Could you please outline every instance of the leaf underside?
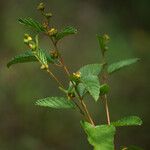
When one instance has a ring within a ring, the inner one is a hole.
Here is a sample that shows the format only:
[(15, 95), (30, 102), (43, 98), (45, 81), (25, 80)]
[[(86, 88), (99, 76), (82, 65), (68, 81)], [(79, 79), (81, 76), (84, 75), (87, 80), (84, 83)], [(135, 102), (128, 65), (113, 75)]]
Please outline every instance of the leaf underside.
[[(14, 57), (8, 62), (7, 66), (8, 68), (13, 65), (15, 64), (22, 63), (33, 62), (37, 62), (38, 60), (37, 59), (32, 52), (33, 51), (28, 50), (30, 51), (25, 51), (25, 52)], [(45, 53), (47, 60), (49, 63), (53, 63), (54, 61), (49, 54), (47, 54), (44, 50), (43, 53)]]
[(72, 109), (76, 108), (75, 104), (71, 101), (63, 97), (48, 97), (43, 99), (37, 100), (36, 105), (40, 106), (53, 108), (58, 109)]
[(111, 123), (111, 125), (114, 125), (115, 127), (122, 126), (137, 126), (142, 125), (142, 121), (139, 117), (135, 116), (127, 116), (129, 117), (125, 117), (117, 121)]
[(34, 29), (38, 32), (42, 32), (45, 31), (44, 27), (38, 22), (37, 21), (32, 19), (33, 18), (20, 18), (19, 21), (19, 23), (24, 25), (28, 27), (30, 27)]
[(115, 72), (123, 68), (135, 63), (141, 59), (137, 58), (133, 58), (131, 59), (124, 60), (111, 64), (108, 68), (108, 73), (110, 74)]
[(55, 38), (57, 39), (55, 40), (59, 40), (65, 37), (70, 35), (75, 34), (77, 33), (77, 29), (76, 29), (73, 27), (67, 27), (61, 30), (61, 31), (57, 33)]

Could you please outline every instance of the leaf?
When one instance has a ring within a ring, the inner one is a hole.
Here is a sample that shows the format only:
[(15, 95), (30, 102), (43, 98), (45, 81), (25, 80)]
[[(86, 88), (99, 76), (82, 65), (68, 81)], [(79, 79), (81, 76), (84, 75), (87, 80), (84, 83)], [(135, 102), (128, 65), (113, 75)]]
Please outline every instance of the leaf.
[(132, 146), (134, 145), (128, 147), (124, 146), (120, 149), (122, 150), (143, 150), (143, 149), (136, 146)]
[(45, 29), (40, 23), (36, 21), (31, 18), (23, 18), (25, 19), (21, 18), (19, 19), (19, 23), (20, 23), (28, 27), (34, 28), (37, 32), (41, 32), (45, 31)]
[(77, 86), (77, 89), (81, 97), (83, 97), (86, 93), (87, 91), (83, 83), (79, 83)]
[(139, 117), (135, 116), (127, 116), (129, 117), (125, 117), (115, 122), (113, 122), (110, 124), (116, 126), (114, 127), (121, 126), (137, 126), (142, 125), (142, 121)]
[(124, 67), (128, 66), (135, 63), (141, 59), (138, 58), (134, 58), (130, 59), (124, 60), (111, 64), (108, 68), (108, 73), (110, 74), (123, 68)]
[[(8, 62), (7, 66), (8, 68), (12, 65), (20, 63), (34, 62), (39, 61), (37, 59), (31, 51), (29, 50), (30, 51), (25, 51), (25, 52), (14, 57)], [(53, 63), (54, 61), (49, 54), (48, 54), (44, 51), (47, 58), (47, 60), (49, 63)]]
[(48, 63), (46, 55), (43, 50), (39, 49), (38, 51), (35, 51), (35, 55), (37, 58), (41, 63), (41, 64), (45, 65), (49, 64)]
[(114, 150), (114, 138), (115, 132), (116, 130), (114, 126), (110, 125), (109, 126), (107, 125), (94, 126), (86, 122), (82, 121), (81, 124), (81, 125), (86, 133), (87, 134), (89, 143), (94, 147), (94, 150)]
[(99, 75), (101, 71), (103, 66), (100, 64), (88, 64), (90, 65), (86, 65), (79, 69), (79, 72), (81, 72), (81, 76), (82, 76), (85, 77), (83, 76), (93, 75), (98, 76)]
[(71, 34), (76, 34), (77, 33), (77, 29), (76, 29), (73, 27), (67, 27), (65, 28), (56, 34), (56, 37), (55, 37), (57, 41), (65, 37), (66, 36), (73, 35)]
[(41, 99), (36, 102), (36, 105), (40, 106), (53, 108), (58, 109), (72, 109), (76, 108), (75, 104), (71, 101), (63, 97), (46, 97), (48, 98)]
[(110, 89), (110, 87), (106, 84), (104, 84), (100, 86), (100, 95), (104, 95), (108, 93)]
[(81, 81), (87, 90), (88, 92), (89, 90), (89, 92), (96, 102), (98, 100), (100, 92), (100, 85), (99, 80), (97, 76), (90, 75), (88, 76), (83, 77), (82, 76)]

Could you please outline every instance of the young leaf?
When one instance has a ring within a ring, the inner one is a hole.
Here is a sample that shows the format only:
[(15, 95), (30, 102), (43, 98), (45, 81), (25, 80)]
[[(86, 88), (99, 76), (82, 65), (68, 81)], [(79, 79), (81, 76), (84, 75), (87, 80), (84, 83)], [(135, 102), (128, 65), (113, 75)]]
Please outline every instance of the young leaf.
[(107, 45), (108, 40), (109, 42), (109, 36), (106, 34), (102, 35), (104, 36), (97, 35), (97, 36), (99, 43), (99, 44), (100, 47), (103, 57), (108, 48)]
[(99, 78), (98, 77), (93, 75), (89, 75), (89, 76), (82, 77), (81, 80), (81, 81), (87, 90), (88, 92), (89, 90), (89, 92), (96, 102), (98, 100), (100, 92), (100, 87)]
[(53, 108), (58, 109), (72, 109), (76, 108), (76, 106), (72, 101), (65, 99), (67, 98), (61, 97), (46, 97), (48, 98), (41, 99), (36, 102), (36, 105), (40, 106)]
[(110, 74), (119, 70), (125, 67), (135, 63), (141, 59), (138, 58), (131, 58), (133, 59), (129, 59), (121, 61), (111, 64), (108, 68), (108, 73)]
[(70, 35), (75, 34), (77, 33), (77, 29), (76, 29), (73, 27), (67, 27), (65, 28), (56, 34), (56, 37), (55, 37), (57, 41), (65, 37), (66, 36)]
[(82, 121), (81, 124), (82, 127), (86, 133), (87, 134), (89, 143), (94, 147), (94, 150), (114, 150), (114, 138), (115, 132), (116, 130), (114, 126), (110, 125), (109, 126), (107, 125), (94, 126), (86, 122)]
[[(34, 62), (39, 61), (37, 59), (31, 51), (29, 50), (30, 51), (25, 51), (25, 52), (12, 58), (8, 63), (7, 66), (8, 68), (12, 65), (20, 63)], [(49, 54), (48, 54), (44, 51), (47, 58), (47, 61), (50, 63), (54, 63), (54, 61)]]
[(125, 117), (117, 121), (111, 123), (111, 125), (114, 125), (115, 127), (120, 126), (137, 126), (142, 125), (142, 121), (139, 117), (135, 116), (128, 116), (130, 117)]
[(82, 76), (85, 77), (83, 76), (93, 75), (98, 76), (99, 75), (101, 71), (103, 66), (100, 64), (88, 64), (90, 65), (86, 65), (81, 68), (80, 68), (79, 72), (81, 72), (81, 76)]
[(40, 23), (36, 21), (31, 18), (23, 18), (25, 19), (21, 18), (19, 19), (19, 23), (20, 23), (28, 27), (30, 27), (34, 29), (38, 32), (42, 32), (46, 30), (45, 29)]
[(108, 93), (110, 88), (109, 87), (107, 84), (104, 84), (100, 86), (100, 95), (104, 95)]

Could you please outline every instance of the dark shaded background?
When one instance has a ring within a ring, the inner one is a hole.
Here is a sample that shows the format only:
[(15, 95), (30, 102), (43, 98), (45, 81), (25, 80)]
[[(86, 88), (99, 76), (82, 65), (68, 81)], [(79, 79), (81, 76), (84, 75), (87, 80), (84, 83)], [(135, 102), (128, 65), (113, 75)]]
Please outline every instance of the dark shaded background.
[[(150, 84), (149, 80), (150, 74), (150, 55), (149, 51), (150, 45), (150, 0), (127, 0), (123, 1), (117, 0), (88, 0), (46, 0), (46, 4), (54, 14), (55, 23), (58, 28), (68, 25), (74, 25), (80, 32), (75, 36), (64, 39), (60, 44), (66, 63), (72, 71), (75, 71), (83, 65), (100, 61), (100, 53), (96, 36), (97, 33), (108, 33), (111, 38), (110, 47), (108, 57), (110, 62), (116, 61), (124, 58), (141, 57), (141, 62), (127, 69), (121, 71), (117, 74), (112, 75), (110, 79), (111, 90), (109, 103), (111, 115), (111, 120), (116, 120), (128, 115), (138, 115), (143, 119), (144, 123), (142, 127), (134, 127), (120, 128), (117, 133), (116, 142), (118, 148), (122, 145), (130, 145), (134, 144), (142, 147), (146, 150), (150, 149), (150, 123), (149, 112)], [(55, 82), (49, 78), (47, 74), (42, 72), (37, 64), (26, 64), (14, 66), (8, 70), (5, 65), (11, 57), (22, 52), (26, 49), (23, 43), (23, 36), (26, 29), (17, 23), (17, 18), (29, 16), (36, 18), (41, 18), (35, 8), (39, 1), (33, 0), (13, 0), (5, 1), (1, 0), (0, 3), (0, 65), (0, 150), (88, 150), (92, 149), (86, 141), (86, 137), (81, 128), (79, 122), (81, 118), (77, 112), (71, 111), (58, 111), (41, 108), (34, 106), (35, 100), (43, 97), (60, 95)], [(98, 122), (105, 123), (106, 117), (102, 106), (96, 104), (88, 98), (87, 103), (94, 118)], [(48, 50), (52, 47), (48, 39), (41, 37), (41, 46)], [(58, 72), (59, 77), (63, 80), (63, 73)]]

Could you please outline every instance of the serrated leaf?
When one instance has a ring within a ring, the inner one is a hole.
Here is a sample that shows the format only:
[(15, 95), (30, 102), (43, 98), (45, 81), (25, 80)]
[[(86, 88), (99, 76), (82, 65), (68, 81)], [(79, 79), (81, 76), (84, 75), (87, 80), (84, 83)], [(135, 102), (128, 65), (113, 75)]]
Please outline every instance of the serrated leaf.
[(139, 117), (135, 116), (127, 116), (129, 117), (125, 117), (117, 121), (113, 122), (111, 122), (111, 125), (114, 125), (115, 127), (120, 126), (137, 126), (142, 125), (142, 121)]
[(94, 99), (96, 102), (98, 100), (100, 92), (100, 85), (99, 78), (96, 76), (92, 75), (88, 75), (88, 76), (83, 77), (82, 76), (81, 81), (87, 90), (87, 92), (88, 90), (90, 94)]
[(104, 84), (100, 86), (100, 95), (104, 95), (108, 93), (110, 88), (107, 84)]
[[(30, 51), (25, 51), (25, 52), (14, 57), (8, 62), (7, 66), (8, 68), (12, 65), (20, 63), (34, 62), (39, 61), (37, 59), (31, 51), (29, 50)], [(48, 54), (44, 51), (47, 58), (47, 60), (49, 63), (53, 63), (54, 61), (49, 54)]]
[(38, 32), (42, 32), (46, 30), (45, 29), (40, 23), (35, 20), (34, 20), (31, 18), (21, 18), (19, 19), (19, 23), (20, 23), (28, 27), (30, 27), (34, 29)]
[(81, 97), (83, 97), (86, 93), (87, 91), (83, 83), (79, 83), (77, 86), (77, 89)]
[(107, 125), (94, 126), (86, 122), (82, 121), (81, 124), (81, 125), (86, 133), (87, 134), (89, 143), (94, 147), (94, 150), (114, 150), (114, 138), (115, 132), (116, 130), (114, 126), (110, 125), (109, 126)]
[(108, 68), (108, 73), (110, 74), (119, 70), (130, 65), (135, 63), (141, 59), (137, 58), (133, 58), (131, 59), (124, 60), (111, 64)]
[(61, 30), (61, 31), (57, 33), (55, 38), (57, 39), (55, 40), (59, 40), (65, 37), (66, 36), (73, 35), (71, 34), (76, 34), (77, 33), (77, 29), (76, 29), (73, 27), (67, 27)]
[(103, 66), (100, 64), (88, 64), (90, 65), (86, 65), (79, 69), (79, 72), (81, 72), (81, 76), (82, 76), (85, 77), (83, 76), (93, 75), (98, 76), (99, 75), (101, 71)]
[(71, 101), (63, 97), (46, 97), (48, 98), (41, 99), (36, 102), (36, 105), (40, 106), (53, 108), (58, 109), (72, 109), (76, 108), (75, 104)]
[(49, 64), (48, 63), (46, 55), (43, 50), (39, 49), (38, 51), (35, 51), (35, 55), (37, 58), (41, 63), (41, 64), (45, 65)]
[(120, 149), (122, 150), (144, 150), (142, 148), (135, 146), (133, 146), (133, 145), (128, 147), (124, 146)]

